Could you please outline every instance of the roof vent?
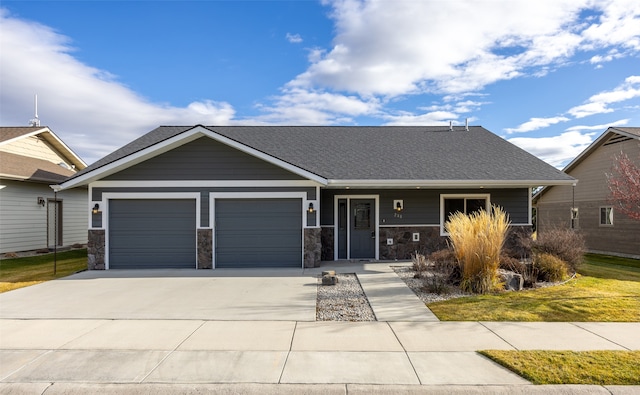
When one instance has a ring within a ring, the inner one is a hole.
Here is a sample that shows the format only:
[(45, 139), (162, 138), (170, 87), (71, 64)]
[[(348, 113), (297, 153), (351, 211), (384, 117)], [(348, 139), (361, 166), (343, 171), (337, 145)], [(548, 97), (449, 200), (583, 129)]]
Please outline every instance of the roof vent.
[(39, 127), (40, 125), (40, 121), (38, 117), (37, 110), (37, 93), (34, 98), (34, 111), (35, 115), (34, 118), (29, 121), (29, 126), (34, 127)]
[(449, 130), (452, 131), (453, 131), (453, 128), (452, 121), (450, 121), (449, 126)]
[(468, 131), (469, 131), (469, 129), (468, 118), (465, 118), (465, 130)]

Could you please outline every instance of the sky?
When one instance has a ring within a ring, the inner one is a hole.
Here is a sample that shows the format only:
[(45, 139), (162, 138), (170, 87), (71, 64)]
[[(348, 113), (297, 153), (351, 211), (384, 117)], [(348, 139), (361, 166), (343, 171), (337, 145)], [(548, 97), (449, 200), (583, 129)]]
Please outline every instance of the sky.
[(640, 126), (640, 0), (457, 0), (185, 1), (21, 1), (3, 0), (0, 4), (0, 126), (26, 126), (34, 116), (34, 95), (41, 125), (50, 127), (88, 165), (160, 125), (450, 125), (480, 125), (560, 169), (574, 158), (610, 126)]

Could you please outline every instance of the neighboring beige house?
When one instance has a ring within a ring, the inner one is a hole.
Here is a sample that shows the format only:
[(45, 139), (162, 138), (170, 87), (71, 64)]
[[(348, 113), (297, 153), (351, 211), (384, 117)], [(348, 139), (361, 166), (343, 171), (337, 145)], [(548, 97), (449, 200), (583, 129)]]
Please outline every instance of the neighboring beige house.
[(533, 202), (537, 210), (537, 225), (539, 233), (550, 226), (573, 227), (581, 231), (584, 236), (589, 251), (624, 256), (640, 258), (640, 221), (631, 219), (616, 209), (608, 200), (609, 194), (606, 173), (611, 173), (614, 155), (623, 152), (640, 166), (638, 162), (640, 150), (640, 127), (610, 127), (584, 151), (562, 170), (579, 181), (575, 186), (550, 186), (544, 188), (534, 196)]
[(0, 254), (67, 246), (87, 243), (87, 226), (89, 214), (86, 189), (75, 189), (55, 194), (50, 185), (57, 184), (86, 167), (85, 163), (47, 127), (33, 126), (35, 127), (0, 127)]

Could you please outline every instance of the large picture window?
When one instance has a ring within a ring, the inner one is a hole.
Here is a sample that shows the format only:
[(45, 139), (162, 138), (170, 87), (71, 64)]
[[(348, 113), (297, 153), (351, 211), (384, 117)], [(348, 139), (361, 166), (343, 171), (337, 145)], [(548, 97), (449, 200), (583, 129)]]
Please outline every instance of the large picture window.
[(441, 235), (449, 235), (445, 232), (444, 225), (452, 214), (459, 212), (466, 214), (470, 214), (477, 211), (490, 209), (490, 199), (489, 194), (452, 194), (448, 195), (441, 195), (440, 214), (440, 219)]

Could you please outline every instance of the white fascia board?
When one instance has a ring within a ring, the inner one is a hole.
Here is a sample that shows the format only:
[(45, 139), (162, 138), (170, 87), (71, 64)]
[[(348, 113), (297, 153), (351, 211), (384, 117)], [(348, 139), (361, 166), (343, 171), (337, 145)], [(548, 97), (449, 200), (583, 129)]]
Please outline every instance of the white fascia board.
[(49, 142), (64, 155), (68, 157), (74, 164), (78, 164), (83, 167), (77, 170), (81, 170), (87, 166), (85, 162), (71, 149), (51, 130), (47, 127), (43, 127), (43, 128), (35, 130), (29, 133), (24, 134), (8, 140), (0, 142), (0, 145), (4, 145), (9, 144), (22, 139), (35, 136), (42, 134), (46, 136), (45, 139), (50, 140)]
[(23, 134), (13, 138), (0, 142), (0, 146), (2, 145), (6, 145), (12, 143), (21, 139), (34, 136), (44, 132), (50, 132), (50, 131), (47, 127), (43, 127), (43, 128), (35, 130), (29, 133)]
[(339, 180), (329, 179), (327, 188), (344, 188), (348, 187), (353, 188), (428, 188), (491, 188), (495, 187), (506, 188), (528, 188), (534, 186), (567, 185), (574, 185), (578, 180), (476, 180)]
[(307, 180), (223, 180), (219, 181), (215, 180), (180, 180), (172, 181), (96, 181), (89, 184), (93, 187), (112, 188), (131, 188), (135, 187), (148, 188), (163, 188), (167, 187), (184, 188), (233, 188), (238, 187), (242, 188), (261, 187), (318, 187), (318, 182)]
[(83, 167), (79, 168), (76, 165), (77, 170), (81, 170), (88, 166), (70, 147), (68, 147), (54, 132), (47, 128), (44, 134), (53, 139), (54, 141), (52, 144), (58, 149), (62, 148), (61, 150), (65, 155), (69, 157), (74, 164), (79, 164)]
[(108, 164), (66, 182), (60, 184), (61, 189), (66, 189), (91, 183), (112, 174), (130, 167), (182, 145), (195, 140), (201, 137), (206, 136), (270, 163), (296, 174), (323, 185), (327, 185), (327, 180), (314, 174), (271, 156), (218, 134), (201, 126), (194, 127), (173, 137), (160, 142)]

